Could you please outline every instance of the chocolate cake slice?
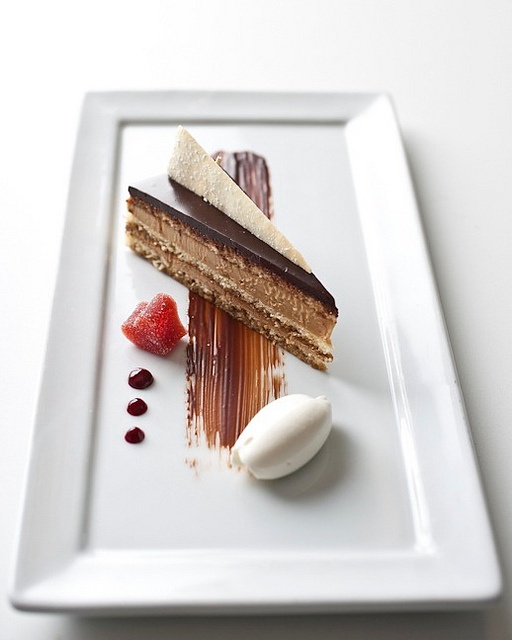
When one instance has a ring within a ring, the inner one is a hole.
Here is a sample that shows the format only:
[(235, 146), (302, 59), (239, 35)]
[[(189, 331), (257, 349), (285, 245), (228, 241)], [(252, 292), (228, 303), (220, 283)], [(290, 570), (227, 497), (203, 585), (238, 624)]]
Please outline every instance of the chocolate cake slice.
[[(295, 262), (202, 197), (164, 174), (129, 187), (128, 214), (126, 226), (127, 244), (157, 268), (298, 357), (318, 369), (324, 369), (332, 359), (332, 347), (330, 339), (337, 317), (337, 311), (334, 299), (312, 272), (296, 263), (304, 259), (287, 243), (287, 249)], [(223, 169), (216, 165), (229, 180), (235, 184)], [(242, 215), (248, 212), (242, 205)]]

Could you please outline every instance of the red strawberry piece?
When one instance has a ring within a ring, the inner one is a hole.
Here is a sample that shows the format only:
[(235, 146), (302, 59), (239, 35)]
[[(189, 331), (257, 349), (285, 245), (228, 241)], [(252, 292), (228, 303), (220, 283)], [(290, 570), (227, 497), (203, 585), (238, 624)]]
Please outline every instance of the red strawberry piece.
[(164, 293), (159, 293), (149, 302), (140, 302), (129, 317), (121, 326), (124, 336), (138, 347), (142, 349), (158, 355), (167, 355), (177, 343), (187, 332), (180, 320), (176, 302), (172, 297)]

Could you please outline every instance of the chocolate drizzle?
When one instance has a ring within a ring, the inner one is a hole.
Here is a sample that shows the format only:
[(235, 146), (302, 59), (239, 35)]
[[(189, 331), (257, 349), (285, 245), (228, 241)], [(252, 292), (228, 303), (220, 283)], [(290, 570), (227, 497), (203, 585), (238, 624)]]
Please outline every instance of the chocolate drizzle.
[[(265, 338), (194, 293), (189, 293), (189, 342), (187, 352), (187, 384), (188, 404), (187, 437), (190, 445), (197, 444), (204, 440), (209, 448), (231, 448), (243, 429), (254, 415), (267, 403), (283, 395), (286, 389), (283, 351)], [(272, 204), (270, 184), (267, 166), (263, 158), (250, 152), (236, 153), (220, 153), (215, 155), (222, 166), (268, 217), (272, 217)]]

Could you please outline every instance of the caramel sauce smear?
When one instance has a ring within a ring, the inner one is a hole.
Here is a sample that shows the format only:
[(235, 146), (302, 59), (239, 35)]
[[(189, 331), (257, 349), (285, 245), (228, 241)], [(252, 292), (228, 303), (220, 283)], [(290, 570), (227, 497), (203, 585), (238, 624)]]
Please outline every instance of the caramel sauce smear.
[[(187, 438), (190, 446), (199, 444), (203, 439), (209, 448), (231, 448), (248, 422), (263, 406), (285, 394), (286, 386), (283, 350), (196, 294), (189, 292), (189, 343), (187, 349)], [(221, 165), (270, 219), (273, 215), (271, 192), (268, 169), (264, 158), (250, 152), (234, 153), (221, 152), (214, 156)]]

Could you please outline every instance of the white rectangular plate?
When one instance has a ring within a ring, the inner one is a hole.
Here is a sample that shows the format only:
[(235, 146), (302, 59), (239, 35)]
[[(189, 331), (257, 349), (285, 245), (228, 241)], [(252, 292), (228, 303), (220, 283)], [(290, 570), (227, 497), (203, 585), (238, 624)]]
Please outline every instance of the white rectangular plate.
[[(58, 281), (36, 421), (11, 599), (21, 609), (89, 613), (196, 613), (340, 611), (462, 606), (486, 603), (500, 594), (501, 580), (464, 409), (421, 228), (397, 122), (389, 98), (375, 94), (161, 93), (103, 93), (87, 95), (79, 132)], [(300, 249), (337, 300), (341, 313), (334, 337), (335, 361), (325, 375), (286, 355), (287, 391), (328, 395), (333, 405), (334, 429), (325, 447), (306, 468), (280, 481), (260, 483), (186, 446), (185, 342), (165, 360), (136, 349), (121, 336), (120, 325), (137, 303), (164, 289), (174, 295), (186, 320), (188, 291), (127, 250), (122, 237), (128, 184), (165, 171), (176, 125), (186, 125), (208, 151), (251, 149), (265, 156), (271, 169), (276, 224)], [(157, 383), (144, 394), (151, 410), (137, 421), (148, 436), (141, 446), (127, 445), (122, 435), (133, 424), (124, 407), (133, 394), (125, 379), (136, 365), (152, 370)]]

